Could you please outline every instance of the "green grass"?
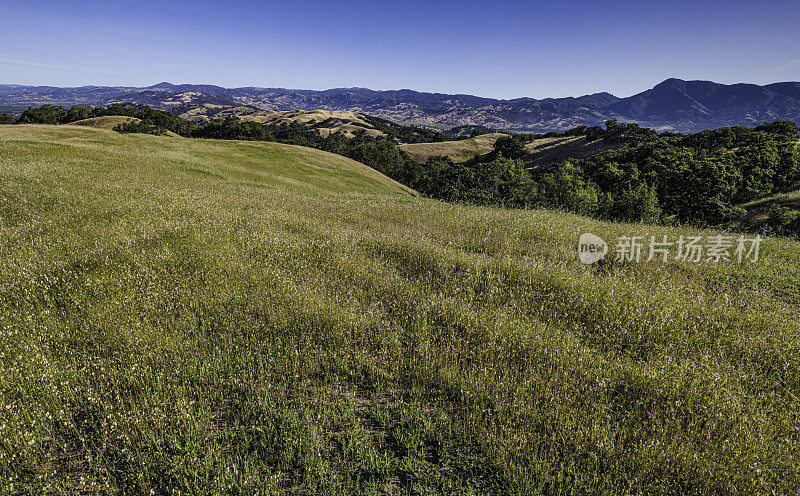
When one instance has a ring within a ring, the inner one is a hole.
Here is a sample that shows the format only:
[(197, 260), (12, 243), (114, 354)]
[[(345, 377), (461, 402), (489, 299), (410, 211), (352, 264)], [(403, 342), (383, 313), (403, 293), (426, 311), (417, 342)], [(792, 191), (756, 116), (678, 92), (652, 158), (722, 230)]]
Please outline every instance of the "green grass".
[(777, 239), (765, 242), (761, 262), (743, 265), (686, 263), (580, 266), (574, 253), (578, 235), (587, 230), (607, 238), (634, 233), (679, 235), (683, 229), (605, 223), (560, 213), (463, 207), (412, 197), (399, 185), (354, 162), (313, 150), (268, 143), (220, 142), (131, 135), (75, 127), (5, 126), (0, 127), (0, 484), (7, 493), (236, 494), (314, 493), (319, 494), (793, 494), (800, 483), (800, 243)]

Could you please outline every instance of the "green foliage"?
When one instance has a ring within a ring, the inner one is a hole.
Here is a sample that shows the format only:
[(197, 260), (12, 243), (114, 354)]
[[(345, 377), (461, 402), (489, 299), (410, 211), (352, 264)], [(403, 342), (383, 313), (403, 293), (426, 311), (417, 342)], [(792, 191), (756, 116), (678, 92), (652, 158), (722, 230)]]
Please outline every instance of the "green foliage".
[(520, 162), (500, 157), (489, 163), (467, 164), (455, 164), (445, 157), (433, 157), (417, 173), (415, 180), (409, 185), (424, 195), (453, 202), (512, 207), (527, 207), (534, 203), (536, 196), (536, 187), (529, 174), (525, 171)]
[(771, 206), (767, 213), (767, 219), (764, 224), (767, 231), (774, 234), (781, 235), (800, 236), (800, 213), (781, 205), (776, 204)]
[(213, 119), (204, 126), (196, 128), (192, 133), (192, 137), (234, 140), (245, 140), (272, 141), (273, 137), (268, 133), (263, 124), (249, 121), (243, 121), (235, 116), (228, 116), (223, 119)]
[[(769, 133), (742, 127), (727, 128), (687, 135), (669, 135), (643, 141), (621, 149), (600, 154), (578, 162), (582, 176), (599, 187), (604, 199), (599, 214), (606, 218), (624, 220), (636, 219), (640, 217), (632, 208), (646, 198), (651, 205), (654, 190), (658, 209), (648, 207), (648, 213), (641, 218), (655, 219), (659, 208), (664, 216), (684, 222), (702, 224), (720, 224), (735, 213), (737, 204), (789, 190), (800, 178), (800, 155), (790, 132), (785, 131), (793, 126), (778, 125)], [(639, 136), (643, 134), (611, 125), (614, 135), (611, 140), (628, 140), (630, 135)]]
[(91, 118), (97, 117), (97, 113), (96, 113), (94, 108), (88, 105), (74, 105), (67, 111), (65, 116), (64, 123), (68, 123)]
[(0, 124), (12, 124), (16, 122), (16, 120), (13, 116), (9, 114), (4, 112), (0, 112)]
[(800, 137), (800, 128), (797, 123), (793, 121), (782, 120), (769, 123), (767, 123), (757, 126), (754, 130), (759, 132), (763, 132), (768, 134), (777, 135), (786, 140), (797, 141)]
[(144, 122), (160, 128), (168, 130), (185, 137), (189, 137), (198, 128), (195, 124), (174, 115), (166, 111), (154, 109), (146, 105), (140, 105), (128, 103), (114, 104), (105, 107), (101, 107), (95, 108), (95, 116), (127, 116), (137, 118)]
[(523, 158), (526, 154), (525, 146), (521, 140), (511, 136), (502, 136), (495, 141), (494, 148), (494, 152), (495, 156), (499, 154), (506, 158), (514, 160)]
[(541, 175), (538, 181), (540, 185), (537, 204), (550, 208), (562, 209), (586, 215), (597, 215), (599, 205), (599, 189), (595, 184), (588, 182), (583, 179), (579, 169), (571, 162), (567, 162), (555, 171)]
[(49, 124), (51, 125), (62, 124), (66, 122), (67, 112), (63, 107), (47, 104), (36, 108), (30, 107), (22, 113), (18, 121), (19, 123), (28, 124)]

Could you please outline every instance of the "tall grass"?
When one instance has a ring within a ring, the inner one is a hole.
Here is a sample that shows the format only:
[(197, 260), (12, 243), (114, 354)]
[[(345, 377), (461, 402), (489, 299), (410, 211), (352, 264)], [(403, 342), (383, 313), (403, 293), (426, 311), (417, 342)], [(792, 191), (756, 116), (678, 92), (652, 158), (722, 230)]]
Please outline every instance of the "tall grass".
[(561, 213), (461, 207), (412, 197), (394, 182), (341, 157), (297, 147), (128, 135), (72, 127), (0, 126), (0, 485), (11, 494), (240, 494), (308, 493), (315, 494), (793, 494), (800, 485), (800, 244), (768, 239), (758, 264), (666, 263), (580, 265), (574, 253), (578, 236), (587, 230), (609, 239), (625, 234), (679, 235), (671, 228), (603, 223)]

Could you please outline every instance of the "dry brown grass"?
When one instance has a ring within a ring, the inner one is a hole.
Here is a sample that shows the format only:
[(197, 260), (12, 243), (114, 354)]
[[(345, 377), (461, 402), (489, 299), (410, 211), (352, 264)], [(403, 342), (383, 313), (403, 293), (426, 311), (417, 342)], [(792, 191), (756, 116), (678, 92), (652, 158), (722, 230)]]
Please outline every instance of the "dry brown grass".
[(601, 140), (589, 142), (583, 137), (559, 137), (538, 139), (525, 146), (529, 154), (524, 159), (525, 167), (534, 168), (560, 163), (569, 158), (578, 159), (587, 158), (592, 155), (619, 148), (623, 145), (610, 144)]
[(477, 155), (482, 155), (491, 152), (497, 139), (507, 135), (502, 133), (492, 133), (465, 140), (442, 142), (426, 143), (404, 144), (399, 146), (414, 160), (419, 163), (426, 163), (430, 157), (437, 156), (446, 156), (456, 163), (461, 163), (472, 159)]
[(345, 111), (313, 110), (309, 111), (301, 110), (281, 111), (257, 109), (245, 106), (231, 107), (207, 104), (192, 109), (179, 115), (181, 117), (199, 124), (203, 124), (213, 118), (223, 118), (229, 116), (237, 116), (242, 120), (275, 125), (297, 123), (309, 126), (331, 120), (331, 125), (317, 129), (323, 138), (331, 133), (340, 132), (350, 138), (363, 131), (367, 136), (374, 137), (386, 136), (383, 132), (376, 129), (365, 120), (364, 116), (355, 112)]

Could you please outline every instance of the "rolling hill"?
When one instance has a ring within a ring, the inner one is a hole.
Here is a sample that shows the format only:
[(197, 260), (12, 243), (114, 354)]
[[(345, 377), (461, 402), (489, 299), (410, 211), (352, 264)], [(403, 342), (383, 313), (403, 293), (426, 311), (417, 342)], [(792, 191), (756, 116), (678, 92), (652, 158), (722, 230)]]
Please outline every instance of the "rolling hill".
[[(774, 226), (767, 225), (770, 221), (770, 215), (780, 215), (795, 218), (800, 217), (800, 189), (759, 199), (739, 206), (744, 212), (727, 226), (734, 229), (758, 230), (762, 230), (766, 227), (775, 230)], [(800, 233), (786, 233), (778, 231), (779, 234), (790, 234), (796, 236), (800, 235)]]
[(383, 137), (387, 134), (377, 128), (370, 121), (370, 117), (365, 115), (347, 111), (309, 110), (280, 111), (264, 110), (249, 106), (229, 106), (205, 104), (201, 105), (190, 105), (175, 111), (178, 116), (196, 123), (202, 124), (212, 119), (230, 116), (236, 116), (243, 120), (275, 125), (297, 123), (317, 130), (323, 137), (333, 132), (339, 132), (348, 137), (352, 137), (360, 133), (372, 137)]
[[(569, 158), (580, 159), (599, 153), (618, 148), (622, 145), (609, 144), (601, 140), (589, 142), (583, 137), (568, 137), (544, 138), (536, 139), (526, 145), (527, 154), (523, 159), (525, 166), (529, 168), (541, 167), (560, 163)], [(437, 156), (446, 156), (455, 163), (462, 163), (471, 160), (477, 156), (485, 155), (491, 152), (497, 139), (506, 134), (500, 133), (490, 133), (464, 140), (441, 142), (404, 144), (399, 147), (418, 163), (426, 163), (429, 158)]]
[(431, 156), (446, 156), (456, 163), (462, 163), (472, 159), (478, 155), (483, 155), (492, 151), (495, 143), (499, 137), (507, 135), (502, 133), (487, 133), (473, 138), (462, 140), (441, 142), (401, 144), (400, 148), (404, 151), (415, 161), (419, 163), (426, 163)]
[(456, 94), (427, 93), (408, 90), (377, 91), (364, 88), (343, 88), (320, 91), (254, 87), (224, 88), (218, 86), (162, 83), (144, 88), (91, 86), (75, 88), (40, 87), (0, 84), (0, 110), (19, 112), (28, 105), (38, 106), (44, 103), (105, 105), (120, 102), (140, 103), (181, 113), (188, 106), (210, 106), (247, 107), (275, 111), (317, 110), (354, 112), (384, 118), (398, 123), (447, 128), (466, 126), (483, 126), (502, 131), (561, 131), (580, 125), (600, 125), (607, 119), (617, 119), (654, 128), (685, 132), (736, 125), (750, 126), (781, 119), (800, 121), (800, 82), (784, 82), (761, 86), (750, 84), (727, 85), (706, 81), (687, 81), (671, 78), (637, 95), (620, 98), (605, 92), (577, 97), (536, 99), (522, 98), (503, 100)]
[(96, 117), (79, 120), (69, 123), (71, 125), (91, 127), (101, 129), (111, 130), (118, 125), (130, 122), (140, 122), (140, 119), (134, 117), (120, 116), (104, 116), (100, 117)]
[(576, 256), (577, 237), (588, 231), (612, 242), (620, 236), (711, 236), (711, 231), (602, 222), (557, 212), (468, 207), (414, 197), (409, 190), (356, 162), (311, 149), (271, 143), (201, 140), (115, 133), (89, 126), (0, 125), (0, 488), (10, 494), (353, 494), (357, 493), (546, 494), (791, 494), (800, 484), (800, 416), (800, 243), (779, 239), (765, 240), (757, 263), (660, 262), (580, 264)]
[[(140, 122), (140, 119), (134, 117), (122, 116), (103, 116), (99, 117), (89, 118), (71, 122), (68, 125), (75, 126), (85, 126), (99, 129), (112, 130), (118, 125), (130, 122)], [(169, 130), (165, 130), (163, 135), (171, 137), (179, 137), (181, 136)]]

